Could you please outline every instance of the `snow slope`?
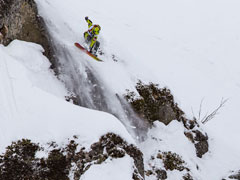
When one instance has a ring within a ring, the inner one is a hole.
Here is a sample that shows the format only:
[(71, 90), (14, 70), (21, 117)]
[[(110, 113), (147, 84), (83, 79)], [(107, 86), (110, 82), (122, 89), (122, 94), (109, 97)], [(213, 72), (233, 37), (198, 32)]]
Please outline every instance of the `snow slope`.
[[(116, 114), (123, 114), (116, 101), (112, 100), (116, 93), (121, 94), (125, 93), (125, 89), (133, 90), (138, 78), (146, 82), (151, 81), (170, 88), (182, 109), (191, 117), (193, 108), (194, 115), (198, 114), (200, 102), (204, 97), (202, 115), (213, 110), (219, 103), (222, 97), (229, 98), (226, 105), (215, 118), (204, 126), (210, 138), (210, 152), (201, 159), (195, 158), (192, 145), (183, 137), (181, 126), (172, 122), (168, 128), (159, 124), (149, 135), (163, 140), (159, 142), (149, 140), (140, 145), (146, 159), (157, 150), (156, 146), (166, 150), (173, 150), (182, 155), (193, 170), (198, 163), (200, 171), (194, 171), (195, 179), (216, 180), (223, 178), (231, 170), (240, 169), (238, 160), (240, 148), (238, 144), (240, 133), (239, 128), (240, 78), (239, 62), (240, 36), (239, 0), (172, 0), (168, 1), (160, 0), (120, 0), (95, 0), (89, 1), (67, 0), (36, 0), (40, 14), (45, 20), (59, 51), (64, 50), (70, 54), (62, 54), (62, 59), (69, 57), (70, 61), (65, 63), (66, 72), (75, 72), (87, 79), (86, 68), (91, 69), (97, 77), (104, 90), (109, 106), (113, 107)], [(113, 131), (121, 135), (131, 143), (133, 141), (120, 122), (110, 115), (77, 107), (63, 101), (63, 98), (67, 93), (63, 86), (51, 74), (48, 69), (49, 65), (46, 60), (41, 54), (41, 48), (35, 45), (16, 41), (6, 48), (0, 47), (1, 61), (1, 79), (2, 83), (0, 97), (1, 103), (0, 114), (3, 124), (0, 128), (2, 133), (1, 140), (2, 144), (7, 145), (11, 141), (20, 137), (26, 137), (45, 142), (50, 136), (55, 140), (60, 141), (79, 132), (87, 144), (96, 141), (99, 136), (108, 131)], [(83, 42), (82, 34), (88, 28), (83, 17), (88, 16), (93, 22), (101, 25), (102, 29), (99, 39), (101, 47), (105, 54), (102, 58), (105, 62), (100, 64), (84, 54), (74, 47), (73, 42)], [(98, 167), (91, 167), (91, 173), (85, 175), (85, 179), (91, 179), (93, 173), (98, 176)], [(168, 179), (176, 179), (179, 174), (173, 172)], [(115, 169), (114, 163), (110, 162), (105, 168), (111, 167)], [(7, 130), (10, 121), (13, 126), (12, 131)], [(112, 55), (116, 56), (118, 62), (113, 61)], [(22, 53), (25, 48), (32, 53)], [(89, 85), (84, 89), (90, 91), (91, 85)], [(86, 99), (90, 100), (89, 96), (86, 92)], [(79, 81), (77, 86), (83, 85)], [(93, 102), (89, 101), (90, 107)], [(124, 126), (128, 126), (126, 121)], [(54, 93), (57, 97), (52, 96)], [(77, 75), (76, 79), (80, 79)]]
[(13, 141), (25, 138), (30, 139), (34, 142), (45, 143), (52, 141), (59, 143), (64, 142), (75, 135), (81, 139), (81, 143), (87, 147), (93, 143), (98, 141), (101, 136), (109, 132), (119, 134), (129, 142), (134, 143), (131, 137), (127, 132), (124, 127), (116, 118), (109, 114), (79, 107), (65, 101), (64, 96), (68, 95), (62, 83), (54, 76), (52, 71), (49, 70), (50, 64), (46, 57), (42, 55), (43, 48), (36, 44), (15, 40), (7, 47), (0, 46), (0, 52), (1, 56), (0, 65), (1, 71), (0, 80), (1, 84), (0, 93), (0, 114), (1, 124), (0, 128), (1, 134), (0, 138), (1, 152)]
[[(180, 105), (190, 118), (193, 110), (197, 115), (201, 101), (204, 97), (202, 115), (211, 111), (218, 106), (222, 97), (229, 99), (226, 105), (216, 117), (205, 126), (212, 141), (210, 146), (212, 154), (206, 158), (209, 163), (204, 163), (203, 171), (209, 171), (209, 168), (213, 168), (210, 172), (209, 177), (217, 179), (222, 175), (218, 173), (239, 167), (236, 161), (240, 147), (236, 145), (239, 135), (239, 115), (238, 111), (240, 103), (239, 86), (240, 81), (239, 60), (240, 56), (239, 51), (240, 46), (239, 37), (240, 33), (239, 0), (218, 0), (202, 1), (178, 0), (165, 1), (161, 0), (139, 1), (126, 1), (94, 0), (90, 2), (71, 0), (67, 1), (51, 0), (37, 1), (41, 13), (47, 21), (52, 32), (60, 42), (72, 48), (75, 41), (83, 42), (82, 34), (87, 28), (84, 17), (89, 16), (94, 22), (102, 26), (100, 37), (101, 47), (108, 54), (104, 56), (105, 63), (97, 64), (88, 57), (83, 58), (94, 66), (94, 70), (99, 74), (107, 87), (111, 88), (114, 92), (123, 93), (126, 88), (131, 89), (138, 78), (147, 81), (153, 81), (167, 86), (172, 90)], [(111, 59), (111, 54), (115, 54), (120, 59), (118, 63), (114, 63)], [(76, 50), (73, 55), (80, 56), (85, 56)]]
[(119, 159), (115, 159), (109, 160), (100, 165), (95, 165), (91, 166), (89, 170), (83, 175), (82, 179), (85, 180), (95, 180), (96, 178), (99, 180), (113, 180), (111, 179), (119, 180), (123, 180), (132, 179), (132, 177), (133, 167), (132, 169), (133, 162), (129, 156), (125, 156), (125, 157)]
[[(150, 169), (154, 166), (159, 169), (161, 168), (164, 169), (164, 165), (162, 164), (160, 160), (155, 160), (155, 163), (152, 159), (153, 155), (155, 158), (161, 149), (161, 152), (170, 152), (168, 151), (174, 152), (181, 156), (186, 163), (188, 168), (190, 168), (193, 176), (194, 180), (203, 179), (208, 179), (203, 172), (199, 172), (196, 167), (199, 166), (199, 158), (196, 157), (194, 145), (186, 138), (183, 132), (184, 128), (179, 122), (173, 121), (166, 127), (163, 123), (157, 122), (154, 124), (155, 126), (148, 134), (150, 138), (146, 141), (140, 144), (140, 148), (143, 150), (145, 157), (145, 165), (146, 171)], [(173, 170), (173, 171), (167, 170), (168, 175), (167, 180), (174, 180), (179, 179), (187, 173), (186, 170), (182, 171)], [(153, 180), (157, 178), (153, 176), (146, 176), (146, 180)], [(200, 166), (201, 169), (201, 163)]]
[[(240, 15), (239, 8), (240, 2), (236, 0), (205, 0), (201, 1), (179, 0), (166, 1), (160, 0), (139, 1), (135, 0), (129, 1), (125, 0), (119, 1), (102, 0), (84, 1), (71, 0), (67, 1), (51, 0), (37, 0), (41, 14), (45, 19), (50, 29), (58, 41), (65, 45), (74, 49), (73, 43), (76, 41), (83, 42), (82, 33), (88, 28), (83, 18), (88, 15), (96, 24), (100, 24), (102, 28), (100, 36), (101, 47), (106, 54), (102, 57), (106, 62), (99, 64), (80, 52), (72, 52), (74, 56), (85, 56), (80, 60), (91, 64), (95, 72), (101, 77), (102, 83), (109, 90), (119, 94), (124, 93), (126, 88), (132, 89), (137, 79), (158, 83), (162, 86), (167, 86), (171, 89), (182, 109), (191, 117), (193, 109), (195, 116), (199, 111), (199, 106), (203, 98), (202, 116), (211, 111), (218, 106), (222, 97), (229, 99), (226, 105), (216, 117), (205, 126), (210, 138), (210, 147), (211, 153), (200, 160), (202, 179), (220, 179), (228, 170), (240, 167), (237, 161), (240, 148), (236, 143), (240, 135), (239, 126), (239, 115), (238, 111), (240, 103), (239, 86), (240, 81), (239, 58)], [(119, 60), (116, 64), (111, 58), (111, 54), (115, 54)]]

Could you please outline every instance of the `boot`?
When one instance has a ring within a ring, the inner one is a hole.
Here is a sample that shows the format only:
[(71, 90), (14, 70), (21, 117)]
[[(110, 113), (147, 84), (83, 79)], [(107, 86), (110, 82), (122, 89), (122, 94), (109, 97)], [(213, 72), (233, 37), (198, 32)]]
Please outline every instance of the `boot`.
[(95, 41), (97, 42), (94, 44), (93, 50), (94, 50), (93, 54), (97, 57), (97, 52), (100, 45), (99, 41)]

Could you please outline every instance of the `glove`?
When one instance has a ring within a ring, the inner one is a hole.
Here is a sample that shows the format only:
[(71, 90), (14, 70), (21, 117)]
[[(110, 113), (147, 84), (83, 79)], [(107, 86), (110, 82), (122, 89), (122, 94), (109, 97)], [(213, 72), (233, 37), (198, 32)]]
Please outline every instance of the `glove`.
[(86, 16), (85, 18), (86, 22), (88, 20), (88, 16)]

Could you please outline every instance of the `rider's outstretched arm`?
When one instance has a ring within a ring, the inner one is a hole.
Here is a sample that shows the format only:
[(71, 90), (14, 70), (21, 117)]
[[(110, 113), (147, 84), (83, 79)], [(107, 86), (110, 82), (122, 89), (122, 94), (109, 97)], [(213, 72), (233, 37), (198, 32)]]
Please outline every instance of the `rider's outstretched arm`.
[(85, 17), (85, 19), (88, 24), (88, 28), (90, 28), (92, 26), (92, 22), (89, 18), (88, 20), (88, 17)]

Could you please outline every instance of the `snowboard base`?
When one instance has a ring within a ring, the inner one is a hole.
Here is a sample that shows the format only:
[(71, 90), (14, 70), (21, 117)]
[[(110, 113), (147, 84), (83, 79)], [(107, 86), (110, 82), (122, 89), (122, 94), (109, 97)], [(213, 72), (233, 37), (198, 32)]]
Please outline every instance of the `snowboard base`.
[(98, 61), (104, 61), (100, 59), (91, 53), (86, 49), (78, 43), (76, 43), (78, 42), (74, 43), (76, 47), (77, 47), (87, 54), (94, 59)]

